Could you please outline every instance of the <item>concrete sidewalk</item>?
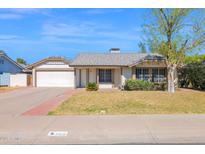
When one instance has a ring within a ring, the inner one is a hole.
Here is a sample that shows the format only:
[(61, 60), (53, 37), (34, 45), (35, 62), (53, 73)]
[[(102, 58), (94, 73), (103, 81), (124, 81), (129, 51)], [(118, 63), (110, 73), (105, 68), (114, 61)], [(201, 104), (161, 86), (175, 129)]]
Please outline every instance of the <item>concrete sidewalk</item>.
[[(205, 144), (205, 115), (143, 115), (135, 116), (130, 115), (126, 116), (21, 116), (17, 117), (7, 116), (0, 116), (0, 121), (1, 125), (0, 130), (0, 144), (178, 144), (176, 143), (185, 144)], [(48, 135), (49, 131), (68, 131), (68, 135), (61, 137), (49, 137)]]

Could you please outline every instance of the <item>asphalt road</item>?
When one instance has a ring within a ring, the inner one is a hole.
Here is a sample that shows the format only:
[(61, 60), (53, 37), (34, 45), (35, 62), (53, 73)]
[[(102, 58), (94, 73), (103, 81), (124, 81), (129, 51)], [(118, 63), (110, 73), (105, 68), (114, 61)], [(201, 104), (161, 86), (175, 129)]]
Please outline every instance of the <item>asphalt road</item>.
[[(18, 117), (0, 116), (0, 123), (3, 124), (0, 128), (0, 144), (205, 144), (205, 115), (142, 115), (140, 116), (22, 116)], [(68, 133), (67, 136), (48, 136), (49, 131), (63, 131)]]

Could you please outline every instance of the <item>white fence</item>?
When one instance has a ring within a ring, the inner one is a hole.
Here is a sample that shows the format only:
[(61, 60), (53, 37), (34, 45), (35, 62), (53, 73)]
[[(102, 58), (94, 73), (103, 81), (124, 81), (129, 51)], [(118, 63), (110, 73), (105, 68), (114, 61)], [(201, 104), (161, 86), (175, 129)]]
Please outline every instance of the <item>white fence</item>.
[(27, 85), (28, 81), (27, 83), (28, 79), (27, 81), (28, 75), (26, 74), (11, 74), (10, 77), (10, 86), (13, 87), (18, 86), (22, 87), (26, 87), (28, 84)]
[(3, 73), (1, 74), (0, 75), (0, 86), (10, 86), (10, 73)]

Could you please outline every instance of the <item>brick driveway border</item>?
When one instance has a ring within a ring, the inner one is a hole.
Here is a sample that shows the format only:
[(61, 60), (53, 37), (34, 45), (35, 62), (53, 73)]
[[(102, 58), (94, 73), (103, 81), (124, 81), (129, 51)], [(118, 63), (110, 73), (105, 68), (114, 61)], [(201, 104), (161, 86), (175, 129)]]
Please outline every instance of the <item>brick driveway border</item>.
[(70, 89), (68, 90), (62, 94), (59, 95), (46, 101), (35, 107), (21, 114), (24, 116), (32, 116), (47, 115), (49, 111), (52, 111), (54, 109), (64, 101), (66, 100), (73, 95), (80, 91), (81, 90), (74, 89)]

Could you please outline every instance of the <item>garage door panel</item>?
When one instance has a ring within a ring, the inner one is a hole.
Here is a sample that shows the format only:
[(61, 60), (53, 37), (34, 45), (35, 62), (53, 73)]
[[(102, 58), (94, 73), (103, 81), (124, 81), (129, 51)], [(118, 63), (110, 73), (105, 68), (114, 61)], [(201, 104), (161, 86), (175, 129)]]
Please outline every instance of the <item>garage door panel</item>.
[(74, 72), (72, 71), (38, 71), (36, 74), (36, 81), (37, 87), (74, 87)]

